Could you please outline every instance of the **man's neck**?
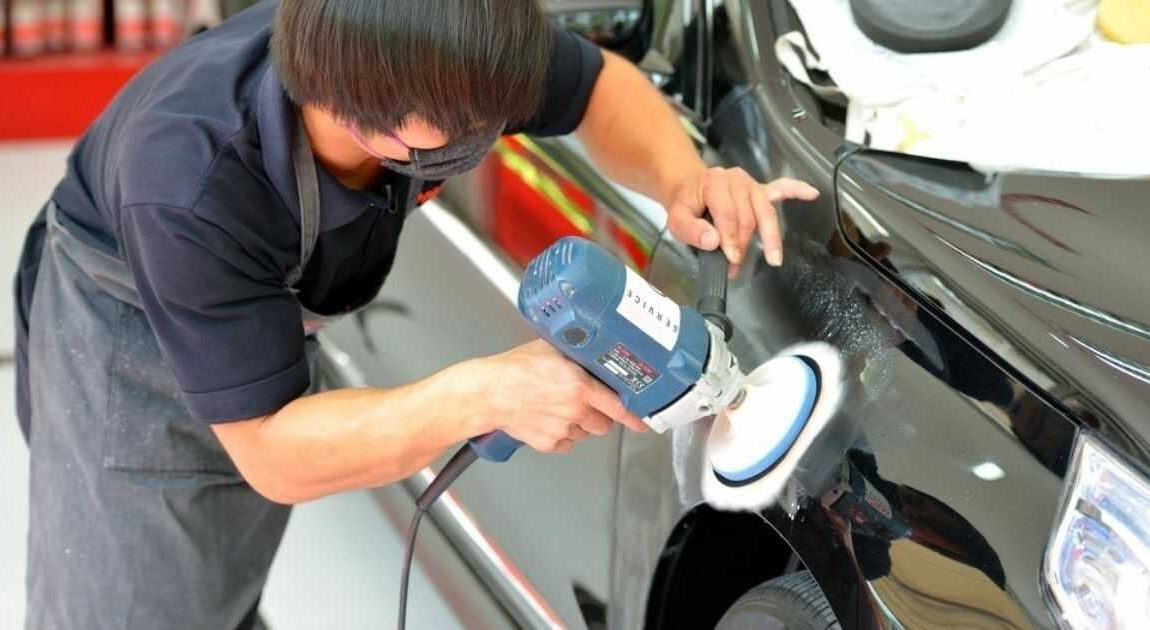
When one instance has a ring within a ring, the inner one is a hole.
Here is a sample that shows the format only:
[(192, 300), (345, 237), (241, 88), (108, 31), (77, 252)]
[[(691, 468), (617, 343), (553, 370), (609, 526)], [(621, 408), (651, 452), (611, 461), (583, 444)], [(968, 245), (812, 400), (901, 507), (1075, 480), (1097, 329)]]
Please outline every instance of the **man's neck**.
[(303, 105), (301, 109), (304, 129), (307, 134), (317, 162), (343, 185), (354, 190), (368, 190), (374, 188), (385, 171), (377, 159), (365, 153), (352, 139), (347, 131), (330, 115), (310, 105)]

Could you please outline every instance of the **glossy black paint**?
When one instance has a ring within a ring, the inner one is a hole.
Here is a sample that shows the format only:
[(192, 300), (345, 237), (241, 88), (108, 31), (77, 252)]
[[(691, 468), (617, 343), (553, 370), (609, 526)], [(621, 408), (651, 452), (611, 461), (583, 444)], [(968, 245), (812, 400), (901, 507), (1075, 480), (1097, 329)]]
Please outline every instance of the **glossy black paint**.
[[(714, 518), (715, 511), (707, 505), (700, 505), (686, 514), (673, 531), (663, 551), (665, 560), (652, 578), (650, 598), (644, 625), (651, 628), (700, 628), (713, 627), (739, 595), (763, 582), (771, 576), (783, 573), (790, 554), (785, 542), (771, 535), (760, 518), (752, 514), (743, 514), (728, 518)], [(707, 575), (706, 581), (675, 579), (682, 575)], [(734, 546), (729, 541), (743, 541)]]
[[(765, 180), (785, 174), (809, 180), (824, 192), (819, 204), (783, 207), (788, 262), (781, 271), (758, 265), (733, 285), (730, 310), (738, 328), (733, 347), (743, 365), (754, 366), (794, 341), (822, 339), (839, 346), (849, 367), (848, 398), (827, 437), (807, 455), (809, 472), (794, 514), (779, 506), (762, 512), (766, 520), (816, 577), (845, 627), (1056, 627), (1040, 581), (1044, 542), (1058, 515), (1062, 479), (1079, 429), (1095, 430), (1137, 463), (1147, 463), (1150, 362), (1146, 322), (1150, 322), (1150, 287), (1144, 275), (1149, 227), (1150, 182), (1090, 179), (1048, 174), (982, 175), (964, 165), (860, 150), (841, 141), (841, 112), (835, 104), (820, 103), (782, 73), (771, 52), (775, 36), (799, 26), (785, 0), (725, 3), (713, 18), (714, 112), (704, 132), (721, 161)], [(650, 518), (678, 502), (681, 517), (658, 560), (645, 616), (651, 628), (672, 603), (665, 593), (708, 581), (711, 575), (673, 576), (682, 559), (701, 552), (685, 535), (703, 518), (690, 504), (699, 497), (679, 487), (678, 498), (664, 492)], [(624, 439), (617, 528), (640, 528), (644, 512), (627, 506), (658, 491), (628, 487), (627, 471), (653, 459), (652, 446), (630, 436)], [(683, 301), (691, 299), (680, 274), (690, 271), (682, 252), (670, 252), (651, 266), (651, 279)], [(988, 480), (977, 476), (995, 468), (1004, 476)], [(622, 584), (615, 593), (623, 598), (635, 591)], [(758, 545), (758, 541), (732, 541), (728, 545)], [(634, 577), (617, 569), (617, 581)]]
[[(1144, 180), (1105, 180), (1038, 174), (1011, 174), (983, 177), (959, 165), (917, 161), (886, 154), (859, 154), (843, 172), (858, 185), (846, 187), (879, 223), (892, 225), (891, 236), (878, 238), (898, 262), (886, 265), (893, 276), (910, 285), (939, 312), (946, 307), (930, 294), (949, 293), (954, 306), (965, 306), (1005, 336), (1017, 338), (1023, 355), (1015, 362), (1020, 374), (1031, 373), (1030, 385), (1100, 432), (1131, 456), (1146, 462), (1150, 423), (1146, 418), (1150, 384), (1150, 297), (1143, 267), (1150, 221), (1145, 211), (1150, 184)], [(861, 247), (875, 247), (878, 241), (859, 235), (856, 240)], [(912, 274), (900, 273), (899, 268), (915, 270)]]

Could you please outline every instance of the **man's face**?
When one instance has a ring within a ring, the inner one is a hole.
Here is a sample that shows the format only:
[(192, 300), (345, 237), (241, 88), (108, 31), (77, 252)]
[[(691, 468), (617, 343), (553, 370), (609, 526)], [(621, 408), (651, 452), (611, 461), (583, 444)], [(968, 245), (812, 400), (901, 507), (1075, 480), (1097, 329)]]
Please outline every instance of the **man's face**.
[(378, 158), (386, 157), (401, 162), (411, 161), (411, 149), (420, 149), (425, 150), (441, 148), (447, 144), (448, 136), (432, 126), (417, 115), (413, 115), (408, 118), (403, 126), (389, 133), (363, 134), (352, 130), (352, 134), (361, 148), (371, 155)]

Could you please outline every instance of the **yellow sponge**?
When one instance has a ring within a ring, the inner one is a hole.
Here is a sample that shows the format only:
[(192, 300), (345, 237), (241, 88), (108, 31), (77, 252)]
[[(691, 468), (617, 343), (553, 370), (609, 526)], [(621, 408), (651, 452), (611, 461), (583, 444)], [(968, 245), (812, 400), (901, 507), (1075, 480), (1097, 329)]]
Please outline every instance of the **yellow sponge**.
[(1104, 37), (1113, 41), (1124, 44), (1143, 44), (1150, 43), (1150, 0), (1101, 0), (1098, 15), (1098, 27)]

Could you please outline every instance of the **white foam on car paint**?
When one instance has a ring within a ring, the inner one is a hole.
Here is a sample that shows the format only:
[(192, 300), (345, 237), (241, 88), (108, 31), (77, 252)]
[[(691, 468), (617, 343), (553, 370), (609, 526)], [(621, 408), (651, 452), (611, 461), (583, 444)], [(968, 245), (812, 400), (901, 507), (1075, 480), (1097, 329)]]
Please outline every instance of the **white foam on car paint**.
[(681, 509), (688, 508), (703, 501), (698, 471), (702, 463), (702, 445), (708, 436), (713, 421), (709, 418), (695, 422), (691, 422), (673, 429), (671, 433), (671, 461)]
[[(881, 314), (874, 306), (868, 290), (842, 271), (839, 265), (846, 261), (828, 255), (822, 245), (808, 241), (787, 244), (794, 253), (789, 258), (789, 263), (784, 269), (785, 283), (790, 297), (802, 320), (812, 324), (808, 339), (825, 341), (833, 345), (843, 356), (845, 362), (861, 371), (866, 369), (868, 377), (863, 384), (862, 393), (872, 402), (889, 389), (893, 381), (891, 366), (894, 349), (904, 338), (895, 328), (888, 317)], [(848, 372), (847, 378), (860, 376)]]

